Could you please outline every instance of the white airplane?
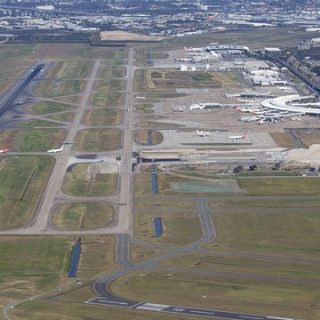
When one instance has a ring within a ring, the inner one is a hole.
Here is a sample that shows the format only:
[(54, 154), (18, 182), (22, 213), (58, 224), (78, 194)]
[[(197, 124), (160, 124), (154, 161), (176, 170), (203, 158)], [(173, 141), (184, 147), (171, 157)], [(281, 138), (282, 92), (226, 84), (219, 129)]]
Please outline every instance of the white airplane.
[(190, 62), (193, 60), (190, 58), (181, 58), (179, 59), (175, 59), (175, 61), (186, 62)]
[(229, 139), (233, 140), (237, 140), (244, 139), (246, 137), (246, 133), (242, 134), (244, 135), (233, 135), (229, 136)]
[(260, 120), (260, 117), (256, 116), (253, 116), (249, 117), (243, 117), (239, 120), (246, 122), (252, 122)]
[(191, 105), (189, 109), (191, 110), (189, 111), (196, 110), (201, 110), (205, 109), (206, 105), (201, 103), (195, 103)]
[(190, 48), (185, 47), (183, 48), (187, 51), (198, 52), (202, 52), (203, 50), (203, 48), (197, 47), (199, 48), (188, 47)]
[(262, 111), (262, 109), (261, 108), (247, 107), (243, 107), (237, 106), (236, 109), (236, 111), (247, 113), (254, 113)]
[(51, 149), (46, 152), (48, 153), (57, 153), (63, 151), (64, 146), (63, 144), (60, 148), (56, 149)]
[(143, 96), (137, 96), (134, 98), (139, 99), (147, 99)]
[(7, 148), (3, 148), (5, 149), (0, 149), (0, 154), (7, 153), (9, 149)]
[(210, 132), (206, 131), (196, 130), (196, 135), (202, 137), (210, 136)]

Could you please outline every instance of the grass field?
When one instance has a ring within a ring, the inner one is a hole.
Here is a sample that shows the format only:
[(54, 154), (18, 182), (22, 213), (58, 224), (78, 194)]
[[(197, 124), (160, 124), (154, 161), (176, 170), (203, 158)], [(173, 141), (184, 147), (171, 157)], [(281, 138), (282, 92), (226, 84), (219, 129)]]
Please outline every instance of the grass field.
[(66, 276), (68, 261), (68, 257), (71, 247), (71, 241), (65, 238), (49, 237), (1, 237), (0, 246), (0, 288), (1, 292), (0, 299), (0, 306), (11, 300), (15, 300), (47, 290), (56, 286), (60, 283), (66, 281)]
[(130, 261), (137, 263), (138, 262), (148, 259), (157, 255), (160, 253), (160, 252), (161, 251), (148, 248), (134, 244), (130, 244), (129, 253), (130, 251)]
[(147, 72), (143, 69), (138, 69), (134, 71), (134, 90), (137, 91), (145, 90), (146, 88), (146, 83), (145, 72)]
[(135, 107), (135, 111), (138, 113), (145, 114), (149, 114), (154, 113), (153, 105), (148, 103), (149, 104), (136, 104)]
[(33, 51), (36, 45), (26, 44), (16, 44), (14, 45), (2, 44), (0, 48), (0, 70), (1, 90), (9, 89), (15, 79), (19, 79), (22, 74), (27, 71), (30, 66), (34, 61)]
[[(144, 200), (139, 200), (135, 202), (134, 217), (134, 233), (137, 238), (148, 241), (152, 241), (158, 243), (178, 245), (189, 243), (198, 240), (201, 236), (201, 228), (199, 220), (194, 211), (194, 204), (187, 200), (181, 198), (180, 201), (175, 202), (171, 201), (160, 204), (156, 202), (152, 203), (144, 202)], [(161, 217), (163, 226), (163, 235), (158, 238), (154, 238), (154, 230), (153, 219), (156, 217)]]
[(290, 208), (294, 210), (301, 208), (304, 210), (315, 209), (320, 206), (320, 200), (316, 199), (296, 199), (292, 198), (288, 200), (289, 199), (262, 199), (256, 200), (255, 197), (245, 197), (245, 198), (233, 200), (231, 199), (222, 200), (220, 199), (213, 199), (209, 201), (209, 206), (214, 209), (232, 209), (236, 208), (242, 210), (248, 208), (257, 208), (261, 209), (276, 208)]
[(54, 224), (58, 227), (63, 229), (82, 230), (98, 228), (105, 226), (111, 223), (113, 219), (114, 215), (114, 210), (110, 205), (106, 205), (97, 203), (80, 203), (74, 204), (64, 205), (57, 207), (53, 215), (52, 219)]
[[(80, 296), (74, 293), (75, 286), (80, 286), (72, 280), (67, 282), (66, 278), (71, 245), (76, 238), (72, 237), (2, 237), (0, 243), (0, 306), (11, 301), (15, 301), (21, 298), (31, 296), (41, 292), (45, 292), (59, 285), (68, 283), (71, 287), (70, 296), (64, 303), (67, 308), (61, 309), (63, 319), (67, 310), (71, 310), (75, 312), (70, 304), (70, 297), (74, 297), (74, 302), (79, 303), (79, 306), (84, 305), (82, 300), (78, 300)], [(114, 262), (114, 238), (110, 236), (82, 236), (82, 246), (80, 263), (78, 269), (77, 277), (84, 281), (88, 281), (89, 278), (103, 272), (114, 270), (118, 267)], [(52, 311), (55, 318), (57, 314), (56, 303), (49, 302), (49, 308), (53, 307)], [(34, 315), (29, 316), (23, 312), (22, 319), (33, 319)], [(86, 295), (90, 297), (92, 294), (90, 287), (87, 285)], [(53, 301), (59, 298), (63, 291), (56, 291), (57, 295)], [(43, 320), (43, 314), (36, 308), (33, 313), (40, 312), (41, 316)], [(44, 319), (49, 319), (49, 313)], [(21, 257), (27, 257), (27, 259), (21, 259)]]
[[(83, 301), (87, 300), (94, 297), (91, 289), (89, 285), (77, 288), (69, 292), (55, 296), (51, 299), (36, 300), (31, 302), (29, 301), (11, 311), (14, 319), (21, 320), (44, 320), (42, 319), (51, 320), (63, 319), (66, 320), (87, 320), (91, 319), (98, 320), (105, 320), (107, 315), (108, 319), (117, 320), (129, 319), (132, 320), (148, 320), (152, 319), (161, 320), (185, 320), (185, 316), (173, 314), (166, 314), (123, 308), (116, 308), (84, 304)], [(198, 317), (187, 317), (191, 320), (198, 320)]]
[(73, 95), (80, 94), (83, 90), (85, 82), (84, 81), (76, 80), (49, 80), (47, 81), (41, 81), (35, 90), (36, 94), (41, 97), (50, 98), (69, 95)]
[(101, 68), (100, 68), (97, 75), (97, 78), (123, 78), (126, 74), (126, 69), (125, 67), (113, 66), (105, 66)]
[(302, 208), (300, 212), (293, 211), (289, 208), (274, 208), (267, 211), (259, 208), (252, 210), (247, 209), (239, 212), (236, 208), (227, 212), (223, 211), (215, 210), (213, 217), (217, 232), (217, 239), (208, 245), (210, 248), (221, 251), (246, 252), (253, 252), (269, 254), (277, 254), (316, 257), (320, 257), (320, 251), (319, 247), (320, 243), (319, 237), (317, 237), (317, 231), (320, 225), (320, 216), (316, 210), (310, 212)]
[(52, 129), (49, 128), (45, 129), (23, 129), (17, 130), (13, 129), (3, 130), (0, 131), (0, 145), (9, 146), (10, 151), (33, 152), (38, 151), (45, 151), (55, 146), (61, 145), (64, 137), (64, 130), (60, 129)]
[(55, 98), (56, 101), (59, 100), (59, 102), (66, 103), (76, 104), (79, 103), (81, 96), (79, 95), (73, 95), (69, 96), (65, 96), (57, 98)]
[(18, 68), (23, 66), (27, 69), (27, 65), (32, 58), (32, 53), (35, 46), (27, 44), (16, 44), (14, 45), (1, 45), (0, 52), (1, 60), (1, 64), (3, 67), (0, 72), (0, 79), (13, 79), (17, 76), (17, 72), (23, 72)]
[(146, 103), (144, 104), (136, 104), (135, 106), (135, 110), (137, 113), (148, 114), (154, 113), (153, 105), (148, 103), (148, 104)]
[(70, 60), (62, 63), (56, 75), (58, 79), (71, 79), (84, 78), (88, 77), (93, 66), (93, 63), (90, 61), (70, 61)]
[(48, 116), (48, 117), (46, 118), (51, 119), (64, 122), (70, 122), (74, 119), (75, 113), (76, 112), (67, 112), (65, 113), (57, 114)]
[(96, 80), (95, 83), (94, 88), (99, 92), (111, 92), (124, 90), (126, 82), (122, 80), (114, 79), (110, 79), (106, 80)]
[(47, 68), (46, 73), (46, 80), (62, 80), (79, 79), (83, 79), (88, 77), (93, 66), (93, 62), (86, 60), (72, 60), (73, 58), (72, 56), (71, 59), (67, 59), (59, 61), (59, 60), (51, 64), (49, 68)]
[(316, 319), (320, 311), (317, 303), (319, 296), (319, 292), (316, 286), (310, 287), (295, 285), (282, 285), (263, 282), (238, 279), (221, 279), (209, 273), (204, 273), (198, 274), (194, 272), (171, 272), (166, 270), (165, 272), (148, 272), (131, 274), (113, 282), (111, 287), (116, 293), (129, 298), (134, 298), (140, 301), (148, 301), (156, 303), (172, 305), (173, 300), (175, 305), (186, 305), (190, 306), (224, 310), (262, 314), (271, 316), (296, 317), (311, 320)]
[(122, 112), (120, 111), (115, 110), (107, 108), (95, 108), (97, 109), (92, 109), (86, 112), (82, 122), (86, 125), (91, 126), (112, 125), (118, 125), (121, 123), (122, 119)]
[(17, 126), (21, 127), (30, 128), (34, 128), (36, 129), (50, 127), (58, 127), (61, 125), (54, 122), (44, 120), (34, 119), (28, 119), (30, 120), (26, 120), (17, 122)]
[(33, 47), (34, 51), (34, 56), (38, 59), (42, 58), (43, 59), (66, 60), (79, 61), (91, 59), (121, 59), (127, 56), (127, 48), (103, 47), (95, 47), (88, 44), (62, 43), (64, 44), (54, 43), (48, 44), (38, 44), (37, 46)]
[(222, 278), (227, 278), (229, 277), (241, 279), (246, 277), (263, 281), (268, 281), (274, 283), (281, 283), (289, 285), (297, 281), (305, 282), (306, 286), (310, 285), (310, 281), (319, 281), (319, 267), (316, 263), (315, 265), (295, 262), (275, 261), (270, 261), (252, 257), (226, 256), (216, 256), (208, 254), (192, 254), (188, 255), (177, 257), (164, 262), (162, 265), (169, 266), (173, 265), (192, 270), (201, 270), (211, 272)]
[(248, 192), (248, 193), (256, 195), (275, 194), (273, 195), (300, 194), (320, 194), (320, 179), (317, 177), (272, 177), (256, 178), (244, 177), (237, 179), (240, 187)]
[(147, 71), (145, 75), (148, 89), (169, 88), (190, 88), (188, 87), (197, 88), (219, 88), (228, 86), (229, 87), (239, 87), (241, 83), (239, 77), (235, 73), (231, 72), (203, 72), (199, 71), (191, 72), (184, 72), (178, 71), (168, 70), (164, 72), (160, 70)]
[(163, 140), (163, 136), (161, 133), (161, 132), (153, 130), (139, 130), (134, 132), (134, 139), (136, 143), (143, 145), (155, 145), (160, 144)]
[(48, 179), (54, 163), (54, 161), (51, 157), (29, 156), (6, 157), (2, 156), (0, 159), (0, 170), (1, 174), (0, 189), (0, 229), (12, 228), (24, 225), (32, 218), (39, 203), (43, 191)]
[(117, 167), (112, 165), (104, 164), (78, 164), (72, 168), (72, 170), (66, 173), (62, 187), (62, 191), (66, 194), (76, 196), (104, 196), (113, 193), (117, 189), (118, 180)]
[(301, 40), (305, 39), (306, 34), (303, 29), (292, 31), (292, 28), (288, 27), (282, 27), (278, 28), (240, 28), (237, 30), (232, 30), (225, 32), (217, 32), (200, 35), (194, 35), (183, 37), (175, 37), (167, 41), (167, 45), (171, 47), (180, 47), (189, 46), (191, 42), (194, 47), (203, 46), (207, 46), (210, 42), (214, 41), (220, 44), (229, 44), (249, 46), (251, 49), (267, 47), (293, 47)]
[(111, 93), (97, 93), (90, 96), (89, 100), (89, 104), (95, 107), (106, 107), (113, 108), (121, 106), (124, 104), (124, 97), (123, 93), (119, 92), (113, 92)]
[(72, 109), (72, 107), (65, 104), (55, 102), (47, 101), (42, 101), (28, 108), (32, 114), (41, 115), (54, 113), (67, 111), (71, 109)]
[(114, 128), (112, 129), (93, 129), (81, 130), (78, 134), (76, 138), (76, 150), (78, 151), (99, 152), (116, 150), (121, 147), (121, 130)]

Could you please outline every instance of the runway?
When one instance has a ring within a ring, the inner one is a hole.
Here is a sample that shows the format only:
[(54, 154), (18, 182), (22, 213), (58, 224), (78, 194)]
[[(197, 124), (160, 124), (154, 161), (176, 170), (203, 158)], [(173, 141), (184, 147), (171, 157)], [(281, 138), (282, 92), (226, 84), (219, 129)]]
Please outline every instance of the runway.
[(37, 64), (34, 68), (29, 70), (25, 77), (16, 84), (6, 95), (2, 100), (0, 103), (0, 117), (9, 109), (15, 100), (22, 92), (35, 77), (41, 72), (45, 65), (41, 63)]
[(159, 304), (147, 302), (137, 302), (114, 297), (115, 296), (110, 296), (106, 297), (99, 297), (89, 300), (85, 302), (86, 304), (101, 305), (132, 309), (142, 310), (149, 311), (165, 313), (170, 313), (188, 315), (196, 316), (201, 317), (206, 317), (226, 319), (233, 320), (295, 320), (292, 318), (288, 318), (269, 316), (264, 316), (242, 313), (238, 313), (220, 310), (212, 309), (203, 309), (180, 306), (169, 305)]

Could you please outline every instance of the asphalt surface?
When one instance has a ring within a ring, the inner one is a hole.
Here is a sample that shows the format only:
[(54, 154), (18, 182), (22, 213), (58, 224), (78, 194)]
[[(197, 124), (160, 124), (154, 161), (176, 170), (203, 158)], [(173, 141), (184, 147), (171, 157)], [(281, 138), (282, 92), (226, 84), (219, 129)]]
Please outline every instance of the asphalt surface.
[(123, 139), (122, 150), (120, 154), (121, 158), (121, 162), (119, 170), (120, 178), (120, 196), (119, 203), (126, 204), (119, 207), (118, 217), (119, 221), (119, 227), (121, 226), (122, 230), (119, 232), (129, 232), (131, 223), (130, 219), (132, 210), (132, 142), (132, 131), (131, 124), (132, 126), (133, 98), (133, 88), (134, 68), (133, 64), (134, 50), (131, 48), (129, 48), (128, 56), (127, 73), (126, 79), (127, 81), (125, 110), (128, 110), (123, 113)]
[[(66, 145), (64, 149), (61, 153), (56, 154), (56, 162), (52, 172), (37, 213), (35, 223), (31, 226), (34, 232), (45, 230), (47, 226), (48, 222), (50, 218), (50, 213), (52, 208), (54, 204), (55, 198), (60, 190), (65, 174), (71, 152), (72, 145)], [(95, 63), (85, 87), (81, 100), (81, 101), (76, 113), (75, 118), (66, 135), (65, 140), (68, 141), (74, 141), (84, 114), (87, 103), (92, 89), (94, 85), (95, 78), (99, 68), (100, 64), (100, 60), (96, 60)]]
[(288, 318), (269, 316), (263, 316), (251, 314), (243, 313), (239, 313), (220, 310), (212, 309), (205, 309), (191, 308), (182, 306), (168, 305), (158, 304), (146, 302), (129, 301), (117, 300), (111, 296), (106, 297), (99, 297), (86, 301), (87, 304), (101, 305), (133, 309), (148, 311), (179, 314), (185, 315), (189, 315), (197, 317), (205, 317), (226, 319), (235, 320), (293, 320), (292, 318)]
[(0, 117), (11, 107), (15, 100), (30, 83), (41, 71), (46, 66), (42, 63), (36, 65), (33, 69), (30, 69), (22, 79), (16, 83), (0, 102)]

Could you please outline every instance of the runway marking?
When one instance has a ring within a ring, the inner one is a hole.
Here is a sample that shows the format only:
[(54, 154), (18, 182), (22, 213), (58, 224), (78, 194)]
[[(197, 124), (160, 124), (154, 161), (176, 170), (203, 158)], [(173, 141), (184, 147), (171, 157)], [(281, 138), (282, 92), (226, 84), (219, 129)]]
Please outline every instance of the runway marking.
[(146, 302), (141, 302), (137, 303), (135, 305), (131, 306), (129, 307), (133, 309), (134, 309), (141, 305), (142, 305)]
[(128, 303), (126, 302), (115, 301), (109, 300), (104, 300), (104, 302), (114, 304), (124, 305), (128, 305)]
[(103, 298), (95, 298), (85, 301), (85, 303), (90, 304), (108, 305), (119, 305), (124, 307), (129, 305), (129, 303), (125, 302), (109, 300), (107, 300)]
[[(282, 320), (293, 320), (295, 319), (289, 318), (279, 317), (267, 316), (267, 319)], [(298, 320), (297, 318), (296, 320)]]
[(144, 310), (157, 311), (159, 312), (166, 308), (171, 307), (168, 305), (157, 304), (149, 303), (145, 303), (135, 309), (139, 309)]
[(205, 311), (190, 310), (189, 312), (192, 313), (202, 314), (207, 315), (215, 315), (215, 312)]

